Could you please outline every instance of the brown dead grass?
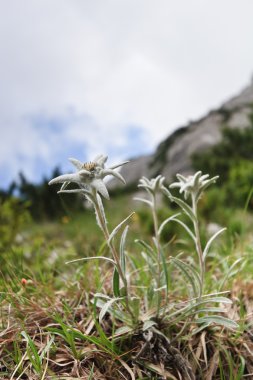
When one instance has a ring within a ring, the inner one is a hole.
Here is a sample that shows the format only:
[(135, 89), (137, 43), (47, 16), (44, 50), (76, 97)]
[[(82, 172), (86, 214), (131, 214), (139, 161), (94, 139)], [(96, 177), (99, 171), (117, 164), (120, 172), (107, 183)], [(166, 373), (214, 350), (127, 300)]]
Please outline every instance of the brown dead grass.
[[(238, 280), (234, 283), (231, 295), (234, 301), (233, 305), (226, 309), (226, 316), (239, 322), (243, 307), (245, 328), (238, 332), (223, 329), (217, 326), (211, 327), (195, 335), (191, 336), (192, 325), (182, 337), (171, 345), (169, 341), (155, 334), (148, 340), (141, 331), (136, 331), (133, 335), (126, 337), (118, 344), (120, 348), (120, 354), (113, 353), (94, 343), (77, 339), (75, 341), (76, 348), (80, 354), (79, 359), (75, 358), (70, 347), (61, 336), (56, 335), (53, 345), (43, 362), (43, 374), (37, 375), (30, 362), (26, 352), (26, 343), (19, 333), (24, 330), (30, 335), (39, 353), (48, 342), (50, 336), (49, 332), (50, 328), (60, 328), (54, 316), (59, 315), (66, 324), (86, 335), (95, 337), (99, 336), (86, 296), (77, 290), (75, 295), (62, 292), (58, 292), (52, 297), (45, 295), (44, 299), (29, 298), (28, 294), (12, 294), (3, 302), (0, 322), (3, 327), (0, 333), (0, 378), (13, 380), (24, 379), (38, 380), (51, 379), (92, 379), (96, 380), (145, 379), (185, 379), (192, 380), (196, 379), (217, 380), (221, 378), (220, 371), (221, 364), (227, 380), (231, 375), (226, 352), (234, 359), (233, 375), (235, 380), (241, 364), (241, 356), (245, 361), (245, 368), (244, 373), (245, 379), (253, 379), (253, 332), (248, 326), (253, 323), (253, 283)], [(12, 356), (16, 343), (22, 356), (20, 363), (15, 363)], [(107, 336), (111, 335), (111, 323), (109, 315), (102, 326)], [(182, 326), (178, 325), (175, 329), (174, 334), (178, 332)], [(71, 312), (65, 310), (67, 303)]]

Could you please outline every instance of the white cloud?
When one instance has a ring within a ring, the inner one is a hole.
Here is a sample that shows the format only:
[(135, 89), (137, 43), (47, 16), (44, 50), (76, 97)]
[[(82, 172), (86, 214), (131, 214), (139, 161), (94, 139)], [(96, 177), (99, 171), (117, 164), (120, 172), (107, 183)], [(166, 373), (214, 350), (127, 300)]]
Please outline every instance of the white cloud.
[[(58, 165), (73, 143), (73, 156), (76, 149), (90, 155), (109, 149), (115, 156), (136, 154), (126, 137), (128, 125), (144, 129), (139, 152), (150, 151), (175, 128), (202, 114), (235, 93), (247, 83), (253, 68), (253, 53), (251, 48), (253, 31), (251, 19), (253, 4), (251, 0), (215, 0), (211, 2), (204, 0), (179, 1), (165, 0), (109, 0), (105, 1), (59, 0), (10, 0), (0, 3), (0, 134), (0, 167), (7, 172), (0, 176), (9, 179), (22, 168), (31, 178), (37, 173), (36, 160), (44, 162), (46, 167)], [(46, 120), (59, 120), (63, 125), (60, 134), (35, 122), (40, 117)]]

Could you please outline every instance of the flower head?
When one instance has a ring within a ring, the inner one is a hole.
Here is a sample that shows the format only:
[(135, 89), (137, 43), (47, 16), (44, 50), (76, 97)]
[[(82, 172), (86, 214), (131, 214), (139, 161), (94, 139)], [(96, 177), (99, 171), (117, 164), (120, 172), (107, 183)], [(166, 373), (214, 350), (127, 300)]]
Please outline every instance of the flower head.
[[(72, 164), (77, 168), (77, 172), (72, 174), (65, 174), (57, 177), (53, 179), (49, 182), (49, 185), (59, 183), (63, 184), (59, 192), (83, 192), (88, 195), (89, 194), (91, 195), (97, 192), (101, 194), (104, 198), (109, 199), (108, 191), (105, 184), (103, 180), (106, 176), (111, 175), (117, 178), (125, 184), (124, 178), (115, 169), (129, 162), (129, 160), (109, 168), (105, 168), (105, 163), (108, 157), (103, 155), (98, 155), (93, 161), (89, 162), (83, 163), (76, 159), (72, 158), (69, 159)], [(78, 189), (70, 190), (65, 190), (70, 183), (76, 183), (79, 187)]]
[(154, 194), (163, 188), (163, 183), (165, 179), (166, 178), (161, 175), (158, 175), (157, 177), (150, 180), (143, 176), (139, 181), (138, 187), (140, 187), (144, 188), (150, 192)]
[(209, 178), (209, 174), (202, 175), (202, 171), (198, 171), (193, 175), (186, 177), (180, 174), (176, 175), (179, 181), (175, 182), (170, 185), (170, 188), (179, 188), (179, 192), (184, 194), (185, 199), (187, 199), (190, 193), (194, 196), (196, 200), (198, 200), (203, 191), (211, 184), (217, 181), (218, 176), (212, 177), (214, 178)]

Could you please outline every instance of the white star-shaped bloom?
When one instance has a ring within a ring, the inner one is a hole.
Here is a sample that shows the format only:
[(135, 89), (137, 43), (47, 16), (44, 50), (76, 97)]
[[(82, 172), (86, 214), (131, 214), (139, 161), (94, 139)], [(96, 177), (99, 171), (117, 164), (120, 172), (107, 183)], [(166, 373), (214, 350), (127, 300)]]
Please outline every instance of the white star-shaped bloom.
[[(85, 163), (73, 158), (69, 159), (72, 164), (79, 170), (75, 173), (61, 175), (53, 179), (49, 183), (49, 185), (59, 183), (63, 184), (59, 192), (83, 192), (87, 194), (93, 194), (97, 192), (101, 194), (104, 198), (109, 199), (108, 191), (105, 184), (103, 180), (106, 176), (111, 175), (117, 178), (125, 184), (125, 181), (121, 174), (116, 171), (115, 169), (124, 165), (130, 161), (127, 161), (109, 168), (105, 168), (105, 163), (108, 157), (104, 155), (98, 155), (93, 161)], [(65, 190), (69, 183), (76, 183), (79, 187), (79, 189), (69, 190)]]
[(139, 181), (138, 187), (140, 187), (144, 188), (148, 190), (152, 193), (156, 193), (158, 191), (163, 188), (163, 184), (165, 179), (166, 178), (161, 175), (158, 175), (157, 177), (150, 180), (147, 178), (143, 176)]
[(213, 183), (217, 180), (218, 176), (212, 177), (214, 178), (209, 178), (209, 174), (202, 175), (202, 171), (198, 171), (193, 175), (186, 177), (180, 174), (176, 175), (179, 181), (173, 183), (168, 187), (173, 188), (179, 188), (179, 192), (184, 194), (185, 199), (187, 199), (190, 193), (191, 194), (195, 194), (196, 198), (200, 198), (199, 197), (204, 190), (212, 183)]

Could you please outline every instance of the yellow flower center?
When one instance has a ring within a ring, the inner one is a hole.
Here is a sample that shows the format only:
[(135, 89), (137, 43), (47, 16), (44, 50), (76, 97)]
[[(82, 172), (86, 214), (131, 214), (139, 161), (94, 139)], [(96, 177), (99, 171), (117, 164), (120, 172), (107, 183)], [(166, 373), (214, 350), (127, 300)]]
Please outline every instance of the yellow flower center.
[(87, 170), (91, 172), (92, 171), (94, 171), (97, 166), (97, 163), (93, 162), (88, 162), (83, 164), (83, 169)]

